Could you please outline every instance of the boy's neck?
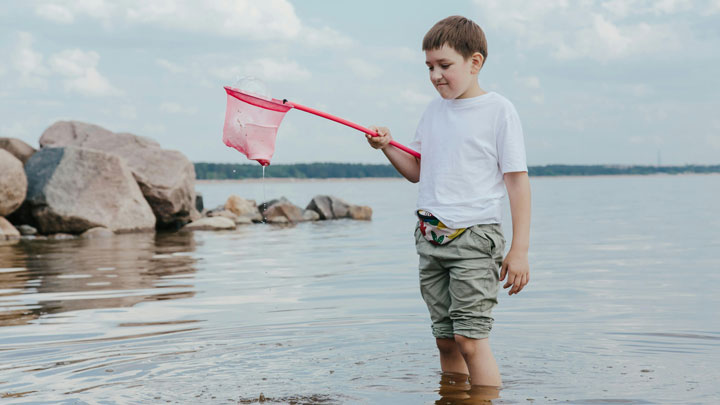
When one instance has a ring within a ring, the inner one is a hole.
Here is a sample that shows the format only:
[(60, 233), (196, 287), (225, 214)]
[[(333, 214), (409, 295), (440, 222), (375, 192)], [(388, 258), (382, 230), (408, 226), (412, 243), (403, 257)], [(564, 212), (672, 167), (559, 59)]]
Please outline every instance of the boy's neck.
[(462, 99), (475, 97), (479, 96), (488, 93), (481, 88), (480, 88), (478, 83), (476, 82), (478, 81), (473, 81), (469, 89), (459, 96), (458, 95), (457, 99)]

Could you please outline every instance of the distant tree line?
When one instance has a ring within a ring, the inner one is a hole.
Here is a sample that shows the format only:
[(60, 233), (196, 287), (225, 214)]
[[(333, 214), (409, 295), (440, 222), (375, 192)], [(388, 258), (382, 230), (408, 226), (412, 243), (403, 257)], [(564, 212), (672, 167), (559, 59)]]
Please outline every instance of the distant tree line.
[[(269, 178), (357, 178), (380, 177), (401, 177), (390, 164), (320, 163), (304, 163), (302, 164), (279, 164), (266, 167), (265, 176)], [(720, 173), (720, 165), (651, 166), (593, 165), (546, 165), (529, 167), (529, 176), (582, 176), (605, 175), (639, 175), (662, 174), (706, 173)], [(252, 179), (262, 177), (262, 167), (256, 164), (208, 163), (200, 162), (195, 164), (196, 178), (204, 180)]]
[(707, 173), (720, 173), (720, 165), (696, 165), (674, 166), (652, 166), (618, 165), (548, 165), (529, 167), (529, 175), (534, 176), (582, 176), (605, 175), (640, 175), (663, 174)]
[[(380, 177), (400, 177), (399, 173), (389, 164), (363, 164), (341, 163), (309, 163), (305, 164), (271, 164), (265, 168), (265, 176), (269, 178), (357, 178)], [(196, 179), (211, 179), (216, 180), (262, 178), (262, 167), (258, 164), (199, 163), (195, 163)]]

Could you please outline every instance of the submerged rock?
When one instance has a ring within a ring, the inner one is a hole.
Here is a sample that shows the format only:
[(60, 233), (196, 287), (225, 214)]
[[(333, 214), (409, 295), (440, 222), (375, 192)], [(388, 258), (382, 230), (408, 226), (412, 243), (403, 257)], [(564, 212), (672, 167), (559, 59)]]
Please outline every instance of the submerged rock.
[(75, 146), (100, 150), (121, 157), (125, 160), (157, 219), (159, 228), (177, 228), (190, 221), (200, 217), (196, 209), (195, 178), (194, 165), (179, 151), (162, 149), (160, 145), (152, 139), (127, 133), (115, 133), (95, 125), (74, 121), (58, 121), (47, 129), (40, 139), (41, 147)]
[(43, 148), (30, 158), (25, 167), (29, 183), (27, 201), (31, 214), (41, 233), (48, 234), (61, 232), (72, 233), (81, 233), (93, 227), (104, 227), (116, 232), (151, 230), (155, 227), (155, 218), (149, 205), (124, 160), (117, 156), (96, 150), (72, 147), (64, 148)]
[(316, 221), (320, 219), (320, 217), (318, 213), (314, 211), (305, 209), (303, 212), (303, 219), (306, 221)]
[(190, 223), (186, 225), (181, 229), (186, 230), (195, 231), (198, 230), (232, 230), (236, 228), (235, 220), (230, 219), (225, 217), (219, 216), (214, 217), (207, 217), (199, 219)]
[(17, 228), (21, 235), (26, 236), (36, 235), (37, 233), (37, 229), (29, 225), (24, 224), (22, 225), (17, 226)]
[(21, 233), (8, 221), (4, 217), (0, 216), (0, 241), (10, 240), (14, 239), (18, 239), (21, 237)]
[(115, 234), (110, 230), (103, 227), (96, 227), (88, 230), (81, 234), (81, 237), (91, 239), (112, 237)]
[(23, 163), (11, 153), (3, 149), (0, 149), (0, 216), (7, 216), (20, 207), (26, 195), (28, 184), (25, 172), (23, 168)]

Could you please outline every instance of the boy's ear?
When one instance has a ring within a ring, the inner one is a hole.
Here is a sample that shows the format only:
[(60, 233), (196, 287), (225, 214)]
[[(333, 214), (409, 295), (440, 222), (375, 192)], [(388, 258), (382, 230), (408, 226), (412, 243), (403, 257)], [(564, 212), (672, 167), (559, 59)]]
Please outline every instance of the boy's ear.
[(478, 52), (476, 52), (471, 56), (472, 62), (471, 73), (474, 74), (478, 73), (480, 71), (484, 64), (484, 58), (482, 54)]

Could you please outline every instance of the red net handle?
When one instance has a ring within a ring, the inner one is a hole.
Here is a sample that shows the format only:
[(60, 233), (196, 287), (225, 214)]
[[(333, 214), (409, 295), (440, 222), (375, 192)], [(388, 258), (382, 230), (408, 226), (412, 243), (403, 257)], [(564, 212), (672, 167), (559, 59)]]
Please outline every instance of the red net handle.
[[(319, 116), (353, 128), (372, 136), (379, 136), (378, 133), (367, 128), (344, 119), (318, 110), (295, 103), (284, 101), (284, 104), (292, 106), (294, 108)], [(419, 159), (421, 157), (420, 153), (392, 140), (390, 144), (395, 147), (406, 152)]]

